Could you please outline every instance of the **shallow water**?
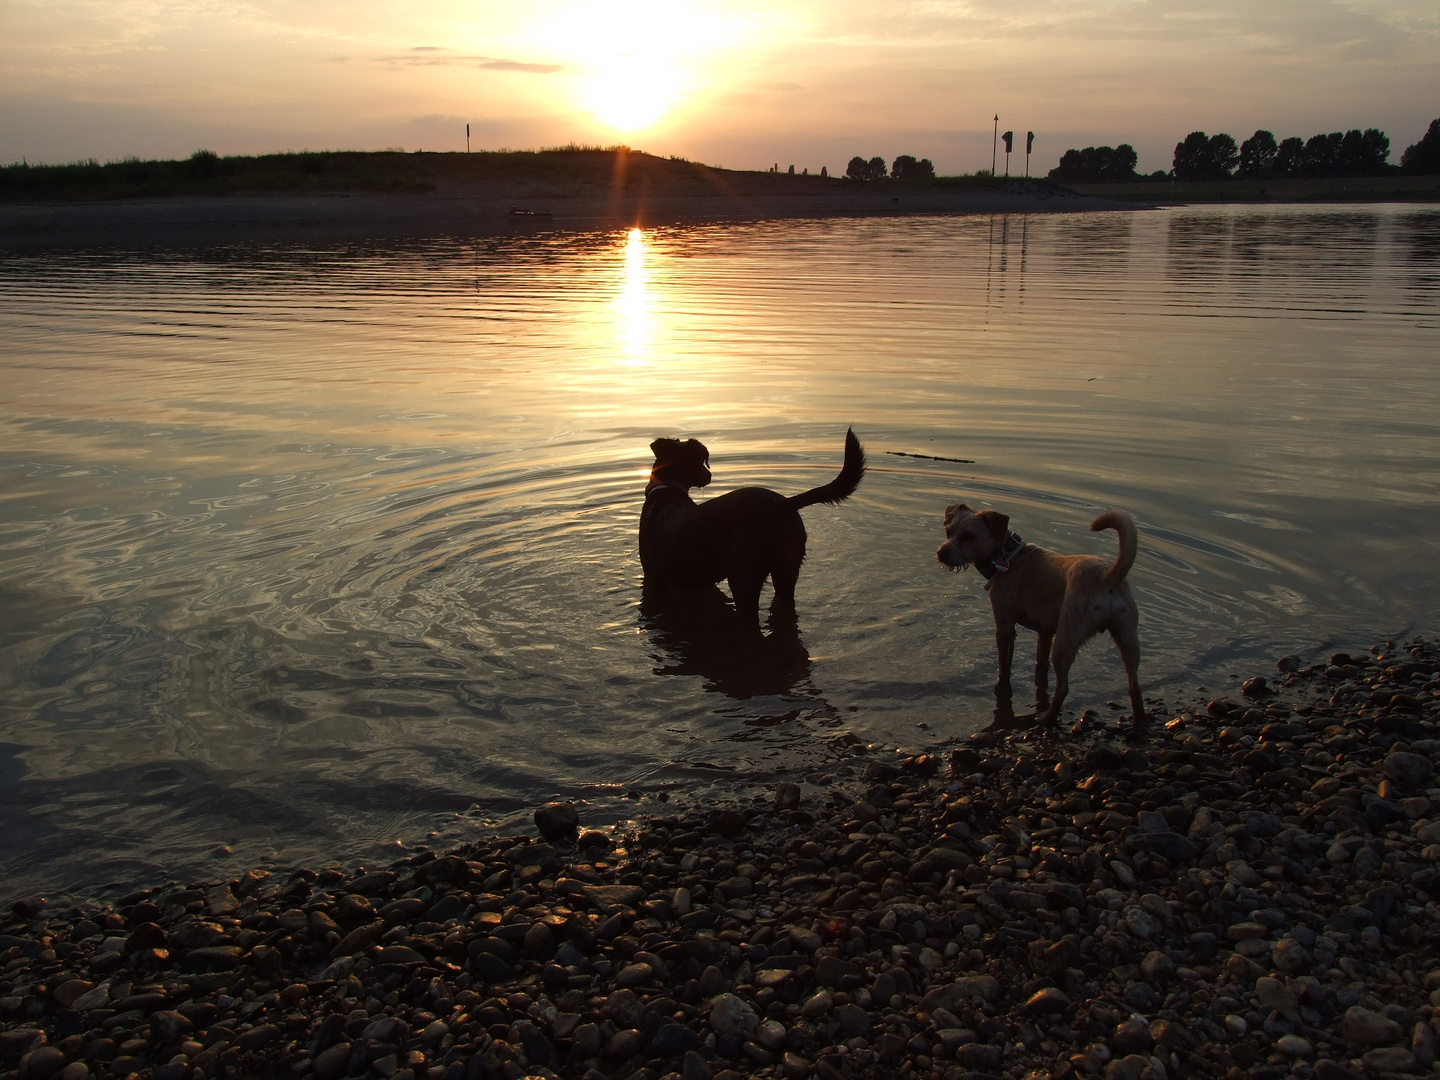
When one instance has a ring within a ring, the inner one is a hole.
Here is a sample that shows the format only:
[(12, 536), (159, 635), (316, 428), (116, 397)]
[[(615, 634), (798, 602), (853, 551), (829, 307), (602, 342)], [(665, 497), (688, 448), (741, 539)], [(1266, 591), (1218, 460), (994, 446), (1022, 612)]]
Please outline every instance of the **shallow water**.
[[(1392, 207), (1214, 208), (1070, 215), (792, 222), (365, 245), (46, 253), (0, 257), (0, 893), (394, 854), (397, 842), (454, 841), (557, 796), (580, 799), (590, 823), (635, 813), (661, 794), (769, 780), (789, 769), (836, 769), (857, 743), (922, 748), (989, 724), (995, 704), (993, 626), (977, 574), (945, 575), (933, 558), (943, 507), (958, 499), (1002, 508), (1026, 539), (1066, 551), (1113, 552), (1115, 535), (1087, 531), (1099, 509), (1122, 505), (1138, 518), (1142, 551), (1130, 578), (1142, 608), (1142, 679), (1148, 695), (1180, 704), (1233, 686), (1286, 651), (1310, 655), (1436, 629), (1440, 447), (1440, 210)], [(811, 551), (798, 590), (800, 641), (749, 642), (720, 594), (644, 603), (634, 537), (652, 437), (693, 435), (709, 444), (718, 492), (749, 483), (798, 492), (833, 477), (851, 424), (868, 449), (872, 471), (850, 503), (805, 511)], [(1082, 652), (1069, 703), (1077, 711), (1123, 700), (1123, 675), (1106, 641)], [(1034, 637), (1021, 633), (1016, 671), (1026, 671)]]

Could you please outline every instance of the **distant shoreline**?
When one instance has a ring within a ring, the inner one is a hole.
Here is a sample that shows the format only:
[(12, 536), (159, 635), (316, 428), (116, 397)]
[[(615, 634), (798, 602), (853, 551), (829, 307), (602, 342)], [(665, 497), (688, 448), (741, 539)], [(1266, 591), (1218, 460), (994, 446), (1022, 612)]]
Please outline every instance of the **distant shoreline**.
[[(194, 246), (214, 243), (320, 241), (433, 236), (485, 236), (559, 229), (566, 231), (781, 219), (1129, 210), (1137, 204), (1073, 193), (1047, 184), (1017, 182), (995, 189), (797, 184), (794, 193), (759, 190), (680, 192), (649, 188), (571, 193), (542, 190), (531, 184), (485, 185), (492, 190), (389, 194), (309, 194), (172, 196), (115, 200), (0, 204), (0, 249), (118, 245)], [(512, 208), (534, 213), (532, 217), (511, 215)]]

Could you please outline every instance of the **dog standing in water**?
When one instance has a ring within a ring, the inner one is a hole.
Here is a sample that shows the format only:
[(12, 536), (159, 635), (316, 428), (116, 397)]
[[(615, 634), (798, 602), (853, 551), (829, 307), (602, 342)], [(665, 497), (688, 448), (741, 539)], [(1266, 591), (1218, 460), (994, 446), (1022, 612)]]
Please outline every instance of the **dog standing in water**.
[(805, 556), (807, 535), (799, 511), (815, 503), (836, 504), (852, 495), (866, 471), (865, 454), (853, 431), (847, 431), (842, 470), (832, 482), (790, 498), (760, 487), (741, 488), (697, 505), (688, 492), (711, 483), (708, 448), (697, 440), (656, 439), (650, 447), (655, 456), (640, 521), (639, 552), (647, 583), (672, 588), (703, 588), (727, 579), (737, 613), (759, 628), (759, 595), (767, 575), (773, 584), (772, 613), (793, 613), (796, 582)]
[[(1137, 529), (1130, 514), (1112, 509), (1091, 522), (1091, 531), (1114, 529), (1119, 535), (1119, 556), (1112, 565), (1095, 556), (1059, 554), (1025, 542), (1009, 529), (1009, 517), (990, 509), (977, 512), (964, 503), (948, 506), (943, 523), (947, 540), (935, 553), (938, 560), (953, 571), (973, 564), (985, 577), (996, 628), (999, 663), (998, 693), (1009, 696), (1016, 623), (1038, 633), (1035, 678), (1039, 723), (1054, 724), (1068, 691), (1068, 673), (1081, 644), (1103, 630), (1109, 632), (1119, 651), (1126, 675), (1135, 724), (1144, 722), (1146, 714), (1138, 679), (1138, 609), (1125, 578), (1137, 554)], [(1048, 702), (1048, 665), (1054, 664), (1056, 680), (1055, 697)]]

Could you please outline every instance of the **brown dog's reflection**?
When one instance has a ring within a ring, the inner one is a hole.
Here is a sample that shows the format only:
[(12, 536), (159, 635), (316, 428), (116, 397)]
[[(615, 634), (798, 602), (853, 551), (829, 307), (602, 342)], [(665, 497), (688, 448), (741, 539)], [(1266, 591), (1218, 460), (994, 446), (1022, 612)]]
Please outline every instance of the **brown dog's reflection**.
[[(715, 587), (681, 590), (650, 587), (641, 588), (640, 623), (655, 644), (650, 654), (662, 664), (656, 674), (698, 676), (704, 681), (704, 690), (740, 700), (757, 697), (790, 695), (810, 679), (811, 659), (800, 637), (794, 613), (772, 612), (766, 636), (758, 635), (753, 624), (739, 614), (721, 590)], [(800, 690), (809, 697), (813, 686)]]

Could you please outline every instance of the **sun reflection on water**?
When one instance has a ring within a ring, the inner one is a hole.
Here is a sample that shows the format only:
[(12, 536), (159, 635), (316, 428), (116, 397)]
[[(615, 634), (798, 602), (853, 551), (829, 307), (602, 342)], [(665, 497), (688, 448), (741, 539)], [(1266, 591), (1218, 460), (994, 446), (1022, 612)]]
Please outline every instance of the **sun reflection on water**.
[(625, 259), (621, 286), (616, 302), (620, 317), (619, 328), (623, 349), (622, 362), (632, 366), (640, 366), (646, 363), (650, 336), (650, 300), (645, 261), (646, 252), (644, 235), (640, 228), (631, 228), (626, 237), (624, 252)]

